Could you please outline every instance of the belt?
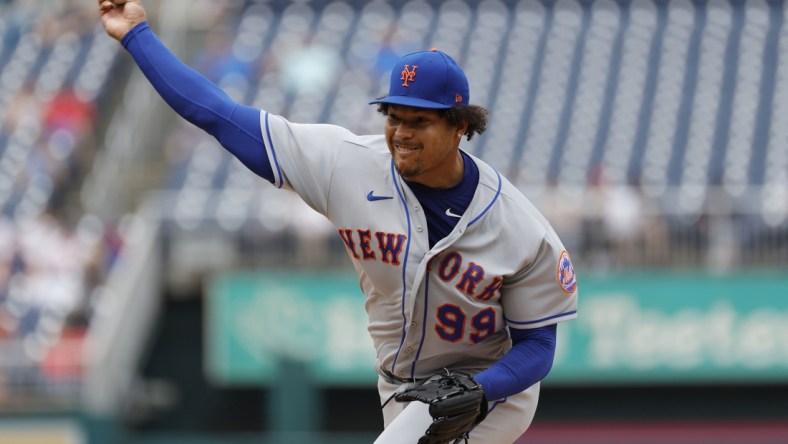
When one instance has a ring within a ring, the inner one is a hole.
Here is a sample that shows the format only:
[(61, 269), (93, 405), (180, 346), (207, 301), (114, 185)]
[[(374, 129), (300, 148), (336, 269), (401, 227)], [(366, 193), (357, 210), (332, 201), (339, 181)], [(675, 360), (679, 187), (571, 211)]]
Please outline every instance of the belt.
[(379, 374), (388, 382), (392, 384), (416, 383), (426, 380), (428, 378), (422, 378), (418, 379), (410, 378), (411, 379), (399, 377), (395, 375), (389, 371), (385, 369), (381, 368)]
[[(429, 377), (421, 378), (404, 378), (397, 376), (386, 369), (380, 368), (379, 371), (379, 375), (382, 377), (388, 382), (392, 384), (397, 384), (414, 383), (419, 384), (429, 379)], [(484, 369), (463, 369), (458, 371), (464, 371), (470, 375), (474, 375)]]

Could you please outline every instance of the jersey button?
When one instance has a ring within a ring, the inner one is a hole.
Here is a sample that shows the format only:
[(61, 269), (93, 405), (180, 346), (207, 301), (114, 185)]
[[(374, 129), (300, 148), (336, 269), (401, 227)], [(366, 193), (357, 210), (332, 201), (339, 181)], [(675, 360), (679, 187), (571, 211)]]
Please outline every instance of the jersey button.
[(418, 324), (414, 321), (413, 320), (410, 324), (411, 327), (416, 327), (417, 325)]
[(409, 354), (413, 353), (413, 349), (412, 347), (408, 347), (406, 350), (407, 353)]
[(419, 205), (415, 205), (414, 207), (414, 211), (417, 212), (421, 210), (419, 209), (421, 209)]
[(418, 227), (416, 228), (418, 232), (422, 232), (423, 230), (422, 226), (418, 225), (420, 226), (416, 226)]

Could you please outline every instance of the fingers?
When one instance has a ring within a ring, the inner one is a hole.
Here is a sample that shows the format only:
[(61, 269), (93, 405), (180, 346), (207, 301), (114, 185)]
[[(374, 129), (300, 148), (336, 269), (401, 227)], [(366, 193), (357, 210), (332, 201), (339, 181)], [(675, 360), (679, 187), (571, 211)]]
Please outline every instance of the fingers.
[(139, 0), (98, 0), (99, 9), (102, 23), (108, 35), (119, 41), (134, 27), (146, 20), (146, 13), (144, 8)]
[(132, 0), (98, 0), (101, 12), (103, 12), (116, 7), (123, 7), (127, 3), (132, 3)]
[(114, 4), (109, 0), (99, 0), (99, 6), (101, 13), (105, 12), (114, 8)]

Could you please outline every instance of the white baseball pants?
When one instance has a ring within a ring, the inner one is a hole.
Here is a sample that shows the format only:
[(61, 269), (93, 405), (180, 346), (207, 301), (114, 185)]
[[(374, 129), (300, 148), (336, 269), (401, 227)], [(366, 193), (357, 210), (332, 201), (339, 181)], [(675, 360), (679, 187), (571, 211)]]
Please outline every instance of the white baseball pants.
[[(469, 444), (512, 444), (528, 429), (534, 417), (538, 401), (540, 383), (536, 383), (525, 391), (500, 401), (488, 403), (490, 410), (487, 417), (469, 433)], [(427, 405), (421, 402), (399, 403), (392, 399), (383, 409), (384, 430), (374, 444), (416, 444), (432, 422)], [(396, 392), (410, 384), (392, 384), (379, 376), (378, 388), (382, 405)]]

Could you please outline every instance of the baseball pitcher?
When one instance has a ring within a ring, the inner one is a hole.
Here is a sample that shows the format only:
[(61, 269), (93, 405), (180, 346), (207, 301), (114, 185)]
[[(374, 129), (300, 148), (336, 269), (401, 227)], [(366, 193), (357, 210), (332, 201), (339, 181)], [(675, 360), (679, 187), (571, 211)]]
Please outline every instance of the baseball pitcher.
[(382, 116), (382, 135), (357, 135), (342, 127), (326, 124), (298, 124), (273, 113), (234, 102), (218, 87), (177, 59), (161, 42), (149, 26), (140, 0), (99, 0), (100, 17), (108, 35), (120, 41), (159, 94), (181, 116), (210, 134), (251, 170), (275, 186), (296, 192), (307, 204), (334, 223), (358, 274), (376, 354), (384, 428), (376, 444), (471, 442), (475, 444), (511, 444), (527, 430), (535, 414), (541, 381), (549, 372), (554, 358), (557, 323), (577, 317), (577, 282), (570, 256), (550, 225), (526, 197), (495, 169), (459, 148), (460, 142), (486, 130), (487, 110), (470, 102), (469, 86), (464, 72), (449, 55), (435, 49), (404, 55), (393, 69), (387, 94), (370, 102)]

